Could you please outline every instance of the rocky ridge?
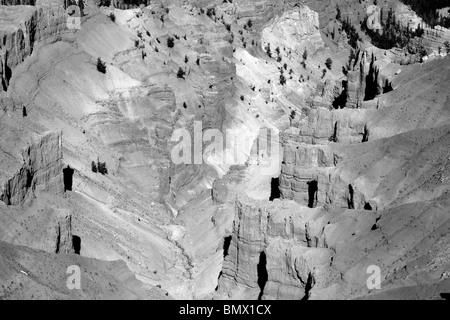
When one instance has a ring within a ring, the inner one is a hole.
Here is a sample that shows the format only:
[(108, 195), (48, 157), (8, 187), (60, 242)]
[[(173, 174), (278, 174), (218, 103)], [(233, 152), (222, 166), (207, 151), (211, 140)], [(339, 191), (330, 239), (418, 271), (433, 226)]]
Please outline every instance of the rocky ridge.
[[(12, 18), (3, 18), (4, 34), (1, 107), (2, 137), (2, 170), (6, 170), (3, 192), (3, 225), (15, 227), (3, 230), (1, 240), (53, 253), (78, 251), (84, 259), (122, 260), (149, 291), (158, 285), (175, 298), (309, 299), (366, 297), (370, 293), (365, 287), (367, 265), (380, 265), (387, 294), (406, 284), (415, 290), (424, 285), (439, 289), (446, 285), (447, 251), (446, 218), (448, 153), (444, 147), (448, 141), (448, 58), (438, 58), (425, 64), (399, 65), (399, 51), (385, 52), (363, 43), (345, 77), (341, 70), (348, 65), (350, 51), (344, 34), (335, 35), (335, 4), (339, 4), (345, 16), (353, 9), (364, 13), (365, 6), (348, 1), (263, 2), (237, 1), (230, 2), (176, 1), (125, 10), (97, 6), (90, 2), (80, 30), (64, 30), (65, 15), (51, 14), (50, 28), (46, 27), (45, 13), (54, 12), (54, 4), (43, 1), (19, 14), (20, 5), (5, 8)], [(192, 134), (195, 121), (201, 121), (203, 130), (214, 128), (257, 137), (260, 129), (268, 126), (280, 134), (283, 149), (278, 172), (262, 176), (258, 157), (252, 158), (250, 147), (237, 150), (249, 160), (236, 166), (224, 165), (209, 153), (202, 164), (174, 165), (170, 158), (171, 136), (176, 129), (187, 129)], [(56, 139), (31, 145), (38, 150), (31, 157), (57, 163), (41, 171), (42, 162), (24, 156), (24, 166), (14, 144), (26, 148), (31, 137), (51, 129), (62, 131), (62, 147), (56, 151), (45, 145)], [(106, 162), (108, 175), (92, 171), (92, 163)], [(71, 189), (65, 185), (63, 168), (73, 170)], [(96, 62), (99, 57), (106, 63), (106, 73), (98, 72)], [(30, 230), (49, 230), (36, 239), (29, 236)], [(324, 74), (325, 59), (333, 57), (333, 67)], [(132, 281), (131, 286), (140, 293), (142, 284)], [(270, 58), (265, 50), (268, 42), (275, 57)], [(304, 48), (310, 55), (301, 66)], [(280, 72), (285, 74), (286, 84), (280, 84)], [(281, 61), (276, 60), (275, 48), (279, 47)], [(27, 172), (34, 173), (28, 188)], [(430, 256), (421, 254), (433, 246)], [(437, 298), (436, 290), (426, 297)], [(413, 238), (418, 229), (423, 236)], [(167, 46), (171, 37), (175, 46)]]

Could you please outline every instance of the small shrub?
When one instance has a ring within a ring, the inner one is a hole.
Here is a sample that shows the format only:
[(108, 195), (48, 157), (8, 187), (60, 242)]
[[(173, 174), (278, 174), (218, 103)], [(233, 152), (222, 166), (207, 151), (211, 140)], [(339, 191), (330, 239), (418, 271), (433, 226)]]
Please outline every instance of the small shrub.
[(185, 72), (180, 66), (177, 73), (177, 78), (180, 78), (185, 79), (184, 76), (185, 76)]
[(97, 164), (98, 172), (102, 174), (103, 175), (108, 174), (108, 171), (106, 167), (106, 163), (104, 162), (102, 162), (98, 161)]
[(102, 73), (105, 74), (106, 72), (106, 63), (102, 61), (100, 57), (99, 57), (97, 61), (97, 70)]
[(96, 163), (97, 162), (93, 161), (91, 163), (91, 168), (92, 172), (96, 173), (98, 172)]
[(211, 16), (215, 16), (216, 12), (215, 14), (215, 8), (208, 8), (207, 11), (207, 16), (211, 18), (213, 17)]
[(293, 109), (290, 115), (290, 119), (293, 120), (294, 119), (296, 115), (296, 111), (294, 110)]
[(167, 45), (169, 48), (173, 48), (174, 46), (174, 38), (170, 37), (168, 37), (167, 41)]
[(326, 67), (330, 70), (332, 69), (332, 63), (333, 63), (331, 58), (327, 58), (326, 62), (325, 63)]
[(272, 55), (270, 45), (271, 44), (267, 44), (267, 46), (265, 48), (267, 54), (271, 59)]
[(112, 22), (116, 22), (115, 21), (116, 18), (114, 13), (112, 11), (108, 16)]

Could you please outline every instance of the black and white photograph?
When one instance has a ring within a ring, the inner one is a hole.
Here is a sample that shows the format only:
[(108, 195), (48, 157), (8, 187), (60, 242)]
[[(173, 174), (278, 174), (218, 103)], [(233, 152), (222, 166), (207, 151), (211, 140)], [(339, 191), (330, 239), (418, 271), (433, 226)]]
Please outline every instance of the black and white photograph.
[(163, 312), (157, 318), (226, 318), (238, 315), (282, 319), (314, 303), (315, 310), (331, 311), (325, 301), (351, 300), (368, 310), (374, 301), (423, 300), (445, 301), (450, 299), (450, 0), (0, 0), (0, 300), (145, 300), (141, 309)]

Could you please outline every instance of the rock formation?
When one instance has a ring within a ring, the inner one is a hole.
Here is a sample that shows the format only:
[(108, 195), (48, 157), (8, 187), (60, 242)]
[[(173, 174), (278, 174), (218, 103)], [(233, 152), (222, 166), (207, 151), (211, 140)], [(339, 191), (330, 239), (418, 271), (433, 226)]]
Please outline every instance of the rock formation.
[(22, 204), (25, 200), (34, 198), (36, 192), (44, 191), (56, 195), (60, 195), (64, 191), (63, 174), (62, 151), (62, 134), (59, 130), (58, 132), (50, 132), (46, 134), (36, 142), (32, 144), (23, 151), (23, 165), (11, 178), (5, 179), (6, 181), (2, 182), (3, 186), (0, 192), (0, 200), (9, 205), (17, 205)]
[[(436, 298), (448, 285), (448, 234), (450, 107), (448, 92), (450, 57), (434, 53), (449, 37), (446, 30), (437, 29), (439, 36), (425, 34), (419, 41), (431, 52), (421, 65), (408, 48), (384, 50), (374, 47), (358, 26), (366, 14), (367, 2), (347, 1), (247, 1), (153, 1), (140, 6), (117, 0), (104, 8), (99, 1), (85, 1), (79, 29), (68, 27), (69, 16), (60, 1), (40, 0), (34, 2), (4, 1), (0, 9), (0, 214), (0, 269), (5, 287), (0, 295), (9, 298), (77, 298), (276, 299), (345, 299), (379, 297), (410, 297), (416, 293), (425, 298)], [(49, 276), (53, 273), (63, 274), (68, 264), (80, 265), (98, 276), (87, 278), (87, 290), (80, 293), (67, 292), (64, 279)], [(347, 36), (335, 14), (338, 5), (343, 19), (349, 17), (362, 39), (352, 55)], [(367, 268), (374, 265), (382, 269), (382, 292), (366, 287)], [(173, 148), (183, 141), (175, 135), (181, 131), (191, 149), (186, 148), (186, 162), (174, 163)], [(223, 148), (209, 149), (208, 130), (223, 133)], [(387, 5), (406, 17), (411, 15), (396, 0)], [(31, 277), (27, 278), (15, 271), (20, 264)], [(27, 289), (19, 297), (16, 284), (21, 282)], [(233, 137), (249, 143), (233, 144)], [(115, 289), (109, 292), (107, 283), (113, 283)], [(231, 155), (242, 161), (230, 161)]]

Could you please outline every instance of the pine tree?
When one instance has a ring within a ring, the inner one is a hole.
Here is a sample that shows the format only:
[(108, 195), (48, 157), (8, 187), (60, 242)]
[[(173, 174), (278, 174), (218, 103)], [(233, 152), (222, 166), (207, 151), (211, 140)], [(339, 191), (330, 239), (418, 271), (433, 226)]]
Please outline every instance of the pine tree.
[(325, 63), (326, 67), (330, 70), (332, 69), (332, 63), (333, 63), (331, 58), (327, 58)]
[(105, 74), (106, 72), (106, 63), (102, 61), (100, 57), (99, 57), (97, 61), (97, 70), (102, 73)]
[(96, 173), (98, 172), (96, 163), (97, 162), (93, 161), (91, 163), (91, 168), (92, 172)]
[(185, 72), (180, 66), (177, 73), (177, 78), (180, 78), (185, 79), (184, 76), (185, 76)]

